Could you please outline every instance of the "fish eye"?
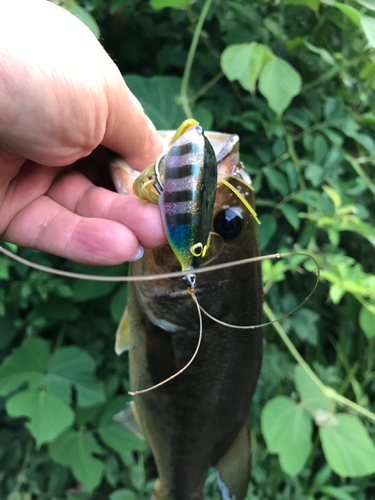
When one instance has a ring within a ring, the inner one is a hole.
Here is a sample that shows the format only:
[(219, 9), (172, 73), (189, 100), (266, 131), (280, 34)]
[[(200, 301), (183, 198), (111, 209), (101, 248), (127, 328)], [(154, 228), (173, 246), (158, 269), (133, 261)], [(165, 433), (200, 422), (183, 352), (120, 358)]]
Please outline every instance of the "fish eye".
[(214, 231), (222, 236), (224, 240), (232, 240), (236, 238), (241, 232), (242, 228), (242, 210), (237, 207), (234, 207), (223, 210), (217, 214), (214, 220)]

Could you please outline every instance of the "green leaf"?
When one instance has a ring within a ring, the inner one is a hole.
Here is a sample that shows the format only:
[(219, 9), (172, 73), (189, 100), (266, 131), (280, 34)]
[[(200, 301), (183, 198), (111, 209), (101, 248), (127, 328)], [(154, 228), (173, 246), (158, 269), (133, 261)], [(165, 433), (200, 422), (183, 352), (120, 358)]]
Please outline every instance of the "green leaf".
[(359, 314), (359, 323), (362, 330), (369, 339), (375, 337), (375, 315), (365, 307), (362, 307), (362, 308)]
[(113, 282), (92, 281), (86, 280), (76, 280), (73, 285), (73, 293), (75, 301), (78, 302), (91, 300), (106, 296), (112, 292), (115, 287), (116, 287), (117, 283)]
[(305, 408), (314, 415), (317, 411), (322, 410), (329, 412), (331, 408), (331, 404), (329, 399), (315, 383), (303, 369), (300, 365), (296, 365), (294, 375), (294, 380), (297, 390), (299, 393), (302, 401)]
[(267, 63), (260, 75), (259, 82), (259, 90), (267, 100), (270, 107), (279, 117), (289, 105), (294, 97), (300, 93), (302, 86), (302, 79), (298, 72), (287, 62), (279, 58), (274, 58), (273, 60)]
[(349, 485), (347, 486), (336, 487), (334, 486), (324, 486), (320, 488), (319, 487), (319, 492), (328, 495), (330, 495), (328, 496), (337, 500), (355, 500), (355, 497), (350, 494), (352, 492), (357, 490), (357, 488)]
[(284, 0), (284, 2), (286, 5), (291, 4), (298, 5), (302, 5), (308, 7), (314, 11), (314, 12), (318, 12), (320, 3), (320, 0)]
[(5, 349), (6, 349), (16, 334), (17, 333), (15, 327), (14, 328), (14, 323), (9, 317), (5, 316), (6, 317), (0, 317), (0, 349), (4, 350)]
[(332, 427), (323, 427), (319, 428), (319, 432), (325, 456), (328, 462), (334, 471), (341, 476), (346, 477), (353, 477), (362, 476), (375, 473), (375, 446), (362, 423), (357, 416), (344, 414), (336, 414), (337, 425)]
[(94, 361), (86, 351), (74, 346), (69, 346), (61, 349), (52, 355), (48, 365), (48, 374), (46, 378), (46, 382), (48, 389), (66, 401), (70, 401), (70, 393), (73, 386), (77, 389), (77, 405), (83, 407), (93, 406), (105, 401), (105, 394), (101, 385), (94, 375), (96, 366)]
[(366, 7), (371, 10), (375, 11), (375, 0), (356, 0), (357, 2), (358, 3)]
[(281, 467), (287, 474), (294, 476), (298, 474), (303, 468), (310, 453), (312, 446), (311, 440), (312, 428), (311, 420), (304, 409), (290, 398), (283, 396), (278, 396), (267, 403), (262, 413), (261, 420), (261, 426), (263, 435), (266, 441), (268, 450), (273, 453), (278, 453)]
[(309, 161), (306, 167), (305, 174), (306, 179), (310, 180), (313, 186), (316, 187), (320, 185), (323, 179), (324, 175), (324, 169), (320, 166), (314, 163), (310, 162)]
[(84, 484), (87, 488), (92, 489), (96, 488), (100, 484), (104, 470), (104, 463), (100, 460), (94, 457), (93, 454), (101, 453), (102, 449), (90, 432), (68, 430), (53, 442), (49, 446), (51, 458), (58, 463), (70, 467), (75, 477)]
[(375, 18), (367, 16), (361, 15), (361, 22), (362, 28), (367, 38), (370, 45), (374, 48), (375, 46)]
[(150, 3), (153, 8), (158, 9), (167, 8), (165, 7), (183, 8), (188, 6), (190, 2), (190, 0), (150, 0)]
[(264, 171), (264, 173), (270, 186), (274, 190), (278, 191), (282, 196), (286, 196), (289, 192), (289, 187), (286, 179), (283, 173), (277, 170), (273, 169), (268, 169)]
[(299, 230), (298, 229), (300, 225), (299, 213), (297, 209), (293, 206), (289, 204), (281, 206), (281, 210), (285, 217), (295, 230)]
[(360, 29), (361, 27), (361, 16), (358, 10), (348, 5), (343, 4), (338, 2), (333, 5), (337, 8), (353, 21)]
[(113, 319), (116, 323), (120, 322), (127, 302), (127, 283), (123, 283), (118, 289), (111, 299), (110, 307), (111, 315)]
[(6, 408), (9, 415), (13, 417), (27, 417), (29, 421), (26, 426), (39, 444), (46, 443), (52, 441), (74, 423), (74, 411), (57, 397), (43, 390), (29, 389), (18, 393), (12, 397), (7, 401)]
[(95, 36), (97, 38), (101, 37), (100, 36), (100, 30), (98, 25), (93, 17), (88, 11), (77, 5), (68, 9), (70, 13), (74, 15), (89, 28)]
[(213, 121), (213, 116), (211, 112), (206, 109), (202, 107), (201, 107), (194, 109), (193, 113), (195, 118), (199, 123), (202, 128), (206, 131), (212, 129)]
[(260, 243), (261, 250), (263, 250), (268, 244), (275, 232), (277, 228), (277, 224), (275, 219), (271, 214), (266, 214), (260, 217), (261, 224), (258, 227), (258, 231)]
[(107, 407), (99, 426), (98, 432), (102, 440), (111, 448), (121, 454), (128, 452), (144, 450), (148, 448), (147, 442), (136, 436), (128, 430), (121, 424), (114, 420), (114, 416), (126, 407), (129, 401), (129, 398), (119, 397)]
[(138, 496), (131, 490), (127, 489), (121, 489), (116, 491), (109, 495), (109, 499), (112, 500), (137, 500)]
[(271, 50), (265, 45), (250, 43), (252, 44), (237, 44), (227, 47), (221, 55), (221, 69), (230, 81), (238, 80), (245, 90), (252, 92), (254, 91), (256, 82), (258, 79), (260, 74), (264, 67), (274, 56)]
[(129, 88), (138, 99), (142, 105), (146, 113), (154, 124), (157, 129), (162, 130), (168, 130), (177, 129), (185, 119), (184, 113), (181, 107), (177, 103), (177, 99), (180, 94), (181, 83), (181, 79), (176, 77), (162, 76), (156, 76), (151, 78), (147, 78), (136, 75), (126, 75), (125, 80)]
[(28, 383), (29, 387), (34, 388), (43, 383), (49, 356), (49, 345), (45, 340), (38, 338), (28, 338), (23, 342), (21, 346), (13, 351), (0, 366), (0, 395), (6, 395), (18, 388), (21, 384)]

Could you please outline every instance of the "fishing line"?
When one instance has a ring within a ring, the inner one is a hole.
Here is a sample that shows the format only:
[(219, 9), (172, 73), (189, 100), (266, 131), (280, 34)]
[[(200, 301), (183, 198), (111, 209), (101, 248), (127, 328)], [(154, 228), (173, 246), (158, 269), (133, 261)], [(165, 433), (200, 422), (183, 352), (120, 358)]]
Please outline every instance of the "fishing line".
[[(211, 319), (217, 323), (230, 328), (239, 329), (254, 329), (262, 327), (267, 326), (280, 321), (286, 318), (295, 312), (300, 308), (308, 301), (315, 291), (319, 283), (320, 279), (320, 268), (317, 261), (313, 256), (306, 254), (310, 258), (311, 258), (316, 266), (317, 270), (317, 276), (316, 281), (313, 288), (310, 292), (300, 304), (291, 311), (275, 320), (267, 322), (262, 324), (256, 325), (240, 326), (242, 325), (235, 325), (227, 323), (216, 318), (211, 315), (204, 309), (200, 305), (196, 298), (196, 301), (200, 309), (207, 317)], [(298, 255), (297, 253), (293, 255)]]
[(155, 385), (142, 390), (132, 391), (128, 391), (129, 395), (133, 396), (141, 394), (146, 393), (159, 387), (174, 379), (186, 370), (191, 364), (194, 360), (199, 351), (202, 339), (203, 332), (202, 321), (202, 317), (201, 313), (200, 306), (194, 292), (189, 292), (192, 298), (196, 304), (199, 318), (199, 336), (197, 345), (195, 350), (192, 356), (185, 366), (181, 369), (171, 376), (156, 384)]
[[(55, 269), (48, 266), (41, 265), (28, 260), (17, 255), (0, 245), (0, 252), (12, 259), (31, 268), (52, 274), (65, 277), (85, 280), (109, 282), (127, 282), (150, 281), (180, 277), (183, 277), (191, 273), (191, 270), (177, 271), (166, 273), (130, 276), (108, 276), (84, 274)], [(238, 266), (254, 262), (258, 262), (267, 259), (278, 259), (282, 257), (297, 256), (307, 257), (315, 260), (311, 255), (299, 252), (285, 252), (281, 253), (276, 253), (263, 256), (258, 256), (224, 263), (216, 264), (206, 267), (194, 269), (194, 274), (201, 274), (209, 272)]]
[[(43, 265), (37, 264), (21, 257), (6, 249), (0, 244), (0, 252), (12, 259), (31, 268), (52, 274), (70, 278), (97, 281), (110, 282), (127, 282), (150, 281), (186, 276), (191, 273), (191, 270), (157, 274), (129, 276), (122, 277), (116, 276), (105, 276), (84, 274), (54, 269)], [(198, 304), (201, 311), (209, 318), (224, 326), (237, 329), (253, 329), (272, 324), (286, 318), (300, 308), (309, 299), (316, 289), (320, 279), (320, 268), (318, 263), (315, 258), (311, 255), (299, 252), (284, 252), (248, 258), (230, 262), (222, 263), (200, 268), (194, 269), (194, 274), (200, 274), (213, 271), (261, 261), (267, 259), (278, 259), (283, 257), (296, 256), (301, 256), (309, 258), (315, 263), (317, 270), (317, 278), (314, 286), (312, 290), (301, 304), (285, 315), (273, 321), (257, 325), (242, 326), (229, 324), (215, 318), (202, 308), (194, 295), (195, 299)]]

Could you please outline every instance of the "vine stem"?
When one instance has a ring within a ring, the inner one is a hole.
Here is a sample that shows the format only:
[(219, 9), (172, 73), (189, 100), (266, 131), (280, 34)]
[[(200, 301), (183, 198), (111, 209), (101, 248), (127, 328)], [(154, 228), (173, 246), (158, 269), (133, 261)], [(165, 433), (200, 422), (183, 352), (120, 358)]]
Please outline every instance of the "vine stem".
[(372, 193), (375, 197), (375, 185), (370, 178), (362, 168), (359, 163), (355, 158), (348, 154), (347, 155), (346, 153), (345, 158), (348, 162), (353, 168), (356, 172), (366, 183), (368, 188)]
[(192, 118), (193, 114), (189, 103), (189, 99), (187, 94), (189, 81), (192, 67), (197, 47), (202, 30), (202, 28), (210, 8), (213, 0), (205, 0), (205, 2), (199, 17), (198, 22), (195, 28), (192, 40), (188, 54), (184, 70), (181, 86), (180, 101), (185, 114), (187, 118)]
[[(316, 375), (302, 357), (279, 323), (274, 322), (273, 325), (280, 337), (294, 358), (310, 378), (320, 389), (327, 398), (331, 400), (346, 406), (375, 422), (375, 414), (369, 411), (341, 395), (331, 388), (325, 386), (321, 380)], [(267, 303), (265, 301), (262, 308), (270, 321), (274, 321), (277, 319), (273, 312)]]

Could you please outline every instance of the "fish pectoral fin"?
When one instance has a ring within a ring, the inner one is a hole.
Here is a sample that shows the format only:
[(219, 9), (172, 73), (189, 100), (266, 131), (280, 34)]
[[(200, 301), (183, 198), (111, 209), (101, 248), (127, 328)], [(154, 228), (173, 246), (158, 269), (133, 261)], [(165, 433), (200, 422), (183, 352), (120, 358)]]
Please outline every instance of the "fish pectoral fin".
[(133, 434), (141, 439), (145, 439), (139, 423), (139, 418), (133, 401), (132, 400), (125, 409), (114, 415), (113, 419), (118, 422), (122, 425)]
[(247, 492), (250, 474), (251, 464), (251, 460), (250, 437), (248, 423), (246, 422), (239, 432), (235, 441), (226, 453), (215, 466), (217, 473), (217, 482), (221, 492), (223, 500), (244, 500)]
[(117, 355), (121, 355), (125, 351), (129, 349), (129, 317), (128, 306), (126, 306), (118, 327), (116, 333), (115, 347), (115, 351)]

